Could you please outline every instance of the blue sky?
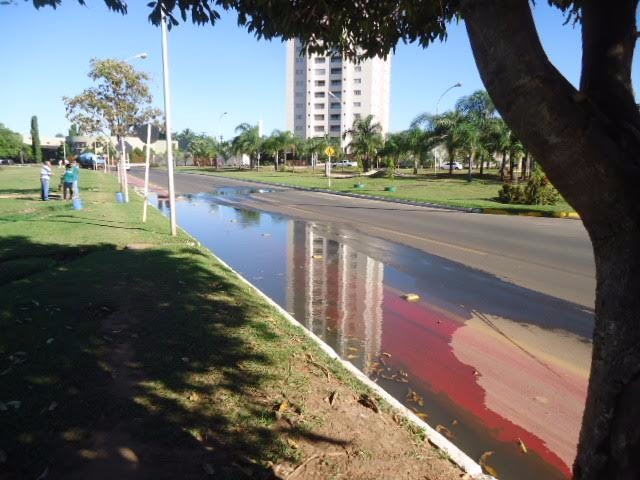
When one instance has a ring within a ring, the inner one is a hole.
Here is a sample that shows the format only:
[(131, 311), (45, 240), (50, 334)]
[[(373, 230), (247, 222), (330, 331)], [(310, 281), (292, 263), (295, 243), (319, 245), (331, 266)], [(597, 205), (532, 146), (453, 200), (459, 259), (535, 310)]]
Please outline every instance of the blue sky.
[[(143, 51), (150, 55), (146, 60), (131, 60), (137, 68), (151, 74), (155, 105), (162, 107), (162, 80), (160, 30), (148, 23), (146, 2), (129, 1), (129, 15), (123, 16), (108, 11), (101, 0), (88, 0), (88, 7), (82, 7), (72, 0), (65, 0), (57, 10), (46, 8), (35, 10), (29, 1), (0, 7), (0, 121), (13, 130), (27, 134), (31, 115), (38, 115), (42, 136), (68, 132), (62, 97), (75, 95), (91, 85), (87, 75), (91, 57), (125, 59)], [(189, 127), (194, 131), (230, 137), (238, 123), (263, 121), (265, 132), (286, 128), (285, 95), (285, 44), (279, 41), (259, 41), (236, 25), (235, 16), (227, 13), (214, 27), (181, 24), (169, 34), (169, 49), (174, 132)], [(434, 44), (425, 50), (415, 45), (399, 45), (392, 59), (391, 102), (391, 131), (403, 130), (418, 113), (434, 111), (438, 96), (449, 86), (459, 81), (464, 85), (448, 93), (440, 103), (440, 111), (451, 108), (458, 97), (483, 88), (471, 52), (464, 24), (450, 26), (448, 42)], [(534, 13), (542, 41), (552, 62), (574, 84), (578, 83), (581, 59), (580, 30), (564, 23), (563, 15), (543, 2), (537, 2)], [(634, 84), (638, 79), (638, 67), (634, 64)], [(227, 113), (219, 122), (221, 113)]]

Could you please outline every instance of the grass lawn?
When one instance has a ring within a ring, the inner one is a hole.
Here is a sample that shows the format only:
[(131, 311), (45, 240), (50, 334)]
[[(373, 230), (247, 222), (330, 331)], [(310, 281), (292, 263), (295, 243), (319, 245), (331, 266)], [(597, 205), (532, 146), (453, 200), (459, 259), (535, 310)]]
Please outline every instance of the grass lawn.
[[(556, 205), (510, 205), (497, 202), (497, 195), (502, 183), (487, 175), (482, 179), (476, 178), (471, 182), (467, 182), (467, 173), (458, 171), (451, 177), (446, 173), (436, 175), (424, 172), (417, 177), (409, 176), (400, 176), (393, 179), (364, 177), (358, 178), (331, 178), (331, 189), (336, 191), (367, 194), (382, 197), (429, 202), (444, 205), (472, 208), (488, 208), (505, 209), (511, 211), (530, 211), (548, 213), (574, 211), (572, 207), (563, 200)], [(181, 167), (179, 170), (226, 176), (242, 179), (281, 183), (311, 188), (328, 188), (327, 180), (319, 167), (314, 173), (307, 169), (294, 172), (274, 172), (272, 167), (265, 167), (259, 172), (246, 170), (216, 171), (210, 168), (199, 168)], [(385, 191), (385, 187), (396, 187), (396, 192)], [(363, 189), (355, 188), (356, 182), (366, 185)], [(342, 170), (338, 168), (332, 173), (340, 174)]]
[[(4, 479), (48, 478), (270, 478), (289, 475), (298, 467), (322, 479), (341, 474), (345, 478), (392, 478), (395, 471), (409, 472), (408, 478), (459, 478), (460, 472), (385, 408), (378, 414), (362, 406), (357, 399), (367, 391), (338, 365), (324, 356), (312, 343), (185, 233), (170, 237), (168, 221), (153, 208), (147, 224), (140, 224), (142, 201), (132, 193), (130, 204), (115, 204), (116, 180), (102, 173), (81, 170), (80, 189), (85, 208), (77, 212), (65, 201), (39, 202), (39, 169), (31, 167), (0, 168), (0, 437), (0, 477)], [(335, 403), (325, 400), (334, 392), (340, 392)]]

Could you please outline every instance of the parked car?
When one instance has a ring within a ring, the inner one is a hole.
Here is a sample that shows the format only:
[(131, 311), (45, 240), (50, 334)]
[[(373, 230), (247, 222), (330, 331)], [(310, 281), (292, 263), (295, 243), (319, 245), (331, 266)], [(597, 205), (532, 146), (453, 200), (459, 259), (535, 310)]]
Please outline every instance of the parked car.
[(106, 164), (106, 160), (102, 157), (92, 153), (84, 153), (78, 156), (78, 162), (81, 167), (94, 169), (99, 168), (104, 168)]
[(332, 168), (341, 167), (357, 167), (359, 164), (355, 161), (341, 160), (343, 161), (333, 162), (332, 164)]
[(443, 167), (446, 171), (447, 170), (451, 169), (451, 165), (453, 170), (462, 170), (463, 168), (462, 164), (460, 162), (454, 161), (455, 162), (450, 162), (443, 165)]
[(14, 162), (10, 159), (0, 159), (0, 165), (10, 165)]

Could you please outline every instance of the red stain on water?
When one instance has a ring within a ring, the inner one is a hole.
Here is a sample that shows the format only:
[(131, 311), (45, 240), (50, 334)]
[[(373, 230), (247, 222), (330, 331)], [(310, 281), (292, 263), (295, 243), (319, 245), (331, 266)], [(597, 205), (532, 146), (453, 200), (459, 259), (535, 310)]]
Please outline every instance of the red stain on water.
[[(451, 341), (455, 332), (463, 326), (463, 319), (457, 319), (452, 315), (448, 315), (422, 302), (411, 303), (402, 299), (397, 291), (385, 287), (384, 305), (384, 328), (382, 338), (383, 351), (392, 353), (394, 359), (410, 368), (412, 376), (427, 384), (434, 393), (444, 393), (461, 408), (470, 413), (485, 425), (486, 429), (493, 433), (498, 440), (515, 443), (521, 438), (527, 448), (536, 452), (547, 462), (557, 468), (567, 477), (571, 476), (569, 467), (562, 459), (548, 448), (544, 441), (535, 435), (487, 408), (485, 404), (486, 393), (478, 383), (474, 367), (460, 362), (451, 347)], [(521, 375), (526, 376), (528, 371), (523, 371)]]

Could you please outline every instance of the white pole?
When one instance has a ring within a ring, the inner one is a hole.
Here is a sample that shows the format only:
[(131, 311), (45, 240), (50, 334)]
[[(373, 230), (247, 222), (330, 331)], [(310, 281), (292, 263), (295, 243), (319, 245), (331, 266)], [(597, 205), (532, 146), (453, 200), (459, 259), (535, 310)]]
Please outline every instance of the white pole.
[(121, 136), (121, 148), (122, 152), (120, 161), (121, 173), (122, 186), (122, 190), (124, 194), (124, 199), (125, 203), (129, 203), (128, 183), (126, 165), (126, 152), (124, 140), (124, 136)]
[(150, 153), (151, 127), (151, 123), (148, 123), (147, 128), (146, 150), (145, 167), (144, 190), (144, 194), (143, 215), (142, 219), (143, 223), (147, 221), (147, 214), (148, 192), (149, 173)]
[(168, 58), (167, 33), (166, 20), (164, 12), (161, 15), (162, 47), (163, 69), (164, 96), (165, 112), (165, 123), (167, 147), (167, 158), (169, 195), (170, 217), (171, 231), (172, 237), (176, 235), (176, 221), (173, 160), (171, 131), (170, 98), (169, 73)]

